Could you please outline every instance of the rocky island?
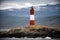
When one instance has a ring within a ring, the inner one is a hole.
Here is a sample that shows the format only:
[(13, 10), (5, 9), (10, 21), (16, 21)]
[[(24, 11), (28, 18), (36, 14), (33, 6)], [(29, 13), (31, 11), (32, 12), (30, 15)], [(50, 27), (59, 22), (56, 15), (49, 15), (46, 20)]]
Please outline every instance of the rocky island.
[(60, 38), (60, 28), (56, 27), (45, 26), (41, 26), (33, 25), (35, 26), (30, 26), (23, 28), (15, 28), (11, 29), (8, 31), (0, 31), (0, 38), (4, 38), (8, 37), (12, 38), (13, 37), (19, 38), (23, 37), (32, 38), (42, 37), (43, 38), (47, 37), (56, 38)]

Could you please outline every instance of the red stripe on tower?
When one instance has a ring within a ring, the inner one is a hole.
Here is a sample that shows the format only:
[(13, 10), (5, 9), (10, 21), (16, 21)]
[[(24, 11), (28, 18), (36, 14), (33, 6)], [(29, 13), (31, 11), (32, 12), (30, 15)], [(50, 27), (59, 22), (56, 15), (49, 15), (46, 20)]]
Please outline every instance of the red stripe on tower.
[(33, 7), (31, 7), (30, 12), (30, 25), (35, 25), (34, 18), (34, 11)]

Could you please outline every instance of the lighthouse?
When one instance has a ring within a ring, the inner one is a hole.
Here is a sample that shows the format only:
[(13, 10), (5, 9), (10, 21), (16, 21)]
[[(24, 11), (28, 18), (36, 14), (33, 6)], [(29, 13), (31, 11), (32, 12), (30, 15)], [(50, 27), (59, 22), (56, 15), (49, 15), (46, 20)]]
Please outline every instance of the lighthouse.
[(30, 12), (30, 26), (33, 25), (31, 26), (35, 25), (35, 22), (34, 19), (35, 21), (34, 16), (34, 11), (33, 7), (31, 7)]

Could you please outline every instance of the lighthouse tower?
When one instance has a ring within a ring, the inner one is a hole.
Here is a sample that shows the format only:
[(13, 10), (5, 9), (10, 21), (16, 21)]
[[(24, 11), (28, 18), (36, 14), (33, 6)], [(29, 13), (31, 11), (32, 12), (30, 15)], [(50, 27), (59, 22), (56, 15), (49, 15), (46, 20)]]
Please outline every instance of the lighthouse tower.
[(31, 7), (30, 12), (30, 25), (33, 25), (31, 26), (35, 25), (34, 16), (34, 11), (33, 7)]

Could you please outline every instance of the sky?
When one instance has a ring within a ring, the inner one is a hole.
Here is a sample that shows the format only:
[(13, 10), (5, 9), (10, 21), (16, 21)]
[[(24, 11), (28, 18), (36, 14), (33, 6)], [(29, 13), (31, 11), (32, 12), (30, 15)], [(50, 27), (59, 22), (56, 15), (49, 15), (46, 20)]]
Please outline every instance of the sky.
[[(12, 9), (16, 9), (21, 11), (21, 9), (26, 8), (33, 6), (34, 6), (34, 10), (37, 11), (42, 11), (43, 9), (43, 12), (47, 10), (51, 11), (55, 10), (60, 10), (60, 7), (54, 7), (56, 8), (52, 7), (51, 8), (43, 7), (40, 6), (52, 5), (55, 5), (60, 4), (60, 0), (0, 0), (0, 10), (7, 10), (8, 8), (8, 11), (15, 11)], [(17, 15), (13, 13), (10, 13), (10, 15), (19, 16), (21, 16), (20, 13), (16, 12), (19, 14)], [(23, 14), (26, 16), (28, 15)], [(42, 16), (41, 14), (40, 16)], [(54, 10), (52, 10), (52, 9), (53, 9)], [(44, 13), (44, 15), (45, 15), (45, 14)], [(50, 15), (51, 15), (51, 14), (50, 13)]]
[(25, 8), (33, 6), (37, 6), (39, 8), (35, 8), (36, 10), (40, 8), (39, 6), (49, 5), (47, 4), (52, 5), (60, 4), (60, 0), (0, 0), (0, 10), (4, 10), (13, 8), (18, 9)]

